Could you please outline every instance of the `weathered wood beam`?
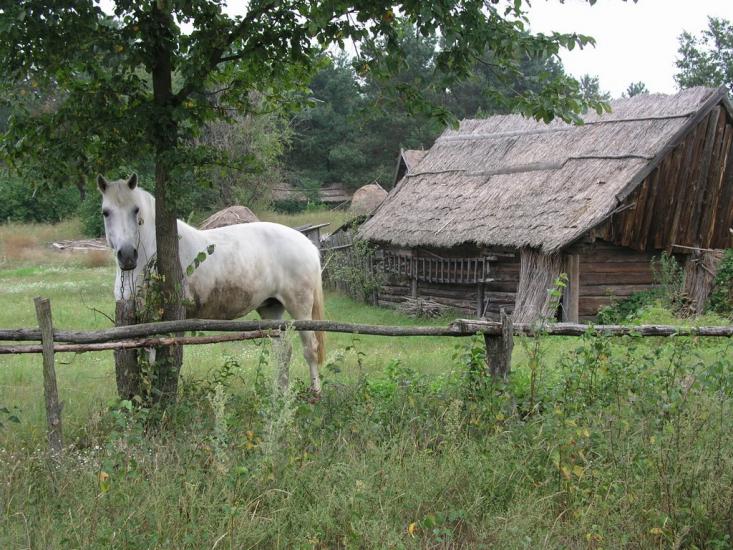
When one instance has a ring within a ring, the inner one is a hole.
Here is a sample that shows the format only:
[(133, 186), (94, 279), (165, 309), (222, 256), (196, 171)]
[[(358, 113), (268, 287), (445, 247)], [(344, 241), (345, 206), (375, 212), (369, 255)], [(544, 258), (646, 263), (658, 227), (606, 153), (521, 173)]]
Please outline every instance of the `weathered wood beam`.
[(62, 405), (59, 401), (55, 369), (54, 344), (54, 333), (50, 303), (48, 299), (37, 297), (34, 301), (42, 343), (44, 392), (47, 421), (47, 433), (51, 457), (55, 460), (60, 457), (63, 449), (63, 442), (61, 413)]
[(486, 360), (488, 373), (496, 380), (506, 381), (510, 372), (512, 355), (514, 345), (513, 336), (514, 330), (511, 317), (502, 309), (500, 313), (501, 323), (501, 333), (497, 335), (484, 334), (484, 338), (486, 349)]
[[(150, 348), (158, 346), (185, 345), (200, 345), (265, 338), (272, 338), (280, 336), (280, 331), (254, 331), (206, 336), (170, 337), (147, 338), (97, 343), (79, 344), (54, 344), (54, 352), (77, 353), (112, 350), (132, 350), (142, 348)], [(43, 349), (41, 345), (17, 345), (15, 346), (0, 346), (0, 354), (14, 354), (41, 353)]]
[[(83, 332), (71, 331), (54, 331), (54, 339), (59, 342), (76, 343), (99, 343), (146, 337), (158, 334), (168, 334), (176, 332), (201, 331), (238, 332), (260, 330), (264, 331), (273, 330), (319, 331), (382, 336), (442, 336), (459, 337), (482, 333), (497, 335), (501, 333), (501, 323), (474, 319), (456, 319), (448, 327), (432, 326), (389, 326), (345, 323), (333, 321), (296, 320), (292, 321), (263, 320), (243, 321), (208, 320), (187, 319), (179, 321), (168, 321), (112, 328), (98, 331)], [(591, 330), (608, 335), (631, 335), (652, 336), (693, 335), (717, 337), (733, 337), (733, 325), (705, 327), (687, 327), (660, 325), (625, 326), (621, 325), (591, 325), (572, 323), (546, 324), (540, 331), (536, 324), (514, 324), (514, 335), (534, 335), (538, 333), (563, 336), (579, 336)], [(0, 341), (37, 341), (42, 338), (39, 329), (0, 329)]]

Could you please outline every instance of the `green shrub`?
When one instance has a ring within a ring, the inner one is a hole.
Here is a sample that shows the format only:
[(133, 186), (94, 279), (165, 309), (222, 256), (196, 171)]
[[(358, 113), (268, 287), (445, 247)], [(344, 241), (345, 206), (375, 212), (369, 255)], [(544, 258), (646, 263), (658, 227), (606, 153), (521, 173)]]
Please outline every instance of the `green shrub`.
[(272, 206), (273, 210), (278, 213), (288, 214), (292, 214), (299, 213), (305, 211), (307, 205), (305, 202), (292, 199), (273, 200)]
[(709, 298), (708, 307), (709, 310), (723, 315), (729, 315), (733, 314), (733, 249), (727, 249), (721, 262), (714, 282), (713, 289)]
[(635, 293), (619, 301), (614, 300), (611, 304), (600, 309), (597, 315), (597, 322), (600, 324), (615, 324), (624, 322), (629, 320), (636, 316), (643, 308), (653, 305), (659, 300), (660, 294), (658, 290), (649, 290)]
[(635, 293), (621, 300), (613, 300), (611, 304), (600, 309), (597, 316), (598, 323), (603, 324), (621, 323), (636, 318), (643, 309), (658, 305), (668, 309), (676, 315), (680, 314), (688, 304), (688, 300), (684, 290), (685, 278), (683, 269), (675, 258), (666, 252), (662, 252), (661, 256), (653, 258), (651, 264), (654, 282), (657, 288)]
[(54, 188), (38, 186), (19, 177), (0, 172), (0, 222), (34, 222), (39, 223), (58, 222), (75, 214), (80, 204), (79, 191), (72, 187)]
[(100, 237), (104, 235), (104, 224), (101, 212), (101, 195), (96, 192), (89, 192), (79, 207), (79, 214), (83, 233), (90, 237)]

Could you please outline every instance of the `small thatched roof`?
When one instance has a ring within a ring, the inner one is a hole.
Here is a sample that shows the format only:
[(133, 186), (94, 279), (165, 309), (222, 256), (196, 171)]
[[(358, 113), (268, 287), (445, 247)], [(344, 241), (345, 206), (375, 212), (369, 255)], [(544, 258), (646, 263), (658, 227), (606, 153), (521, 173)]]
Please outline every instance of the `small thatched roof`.
[(414, 170), (427, 153), (427, 150), (412, 150), (408, 149), (406, 150), (402, 150), (402, 157), (404, 160), (407, 167), (408, 172), (414, 171)]
[(449, 247), (468, 242), (484, 245), (540, 248), (545, 252), (557, 251), (609, 217), (618, 206), (704, 115), (720, 104), (733, 116), (724, 89), (693, 88), (672, 96), (654, 94), (613, 101), (611, 113), (584, 115), (585, 125), (573, 125), (558, 121), (546, 124), (517, 115), (502, 115), (480, 120), (463, 120), (457, 130), (447, 129), (413, 170), (408, 172), (374, 215), (359, 229), (362, 238), (404, 246), (426, 246)]
[(352, 194), (347, 190), (343, 184), (339, 183), (330, 183), (322, 186), (319, 190), (319, 199), (322, 203), (335, 205), (336, 204), (348, 203), (352, 199)]
[(388, 194), (386, 190), (377, 183), (372, 183), (363, 186), (356, 190), (351, 201), (350, 212), (360, 215), (365, 214), (369, 214), (373, 211), (384, 201)]
[[(342, 183), (330, 183), (322, 186), (318, 191), (318, 198), (320, 202), (331, 205), (347, 203), (351, 200), (351, 194)], [(290, 200), (304, 203), (308, 201), (308, 196), (305, 190), (288, 183), (281, 183), (274, 186), (271, 190), (272, 198), (277, 201)]]
[(201, 224), (200, 229), (205, 230), (237, 224), (255, 222), (259, 221), (255, 214), (248, 208), (244, 206), (236, 205), (221, 210), (213, 214), (209, 217)]
[(393, 186), (394, 186), (408, 173), (414, 172), (420, 161), (424, 158), (428, 151), (420, 149), (420, 150), (401, 149), (398, 159), (394, 177)]

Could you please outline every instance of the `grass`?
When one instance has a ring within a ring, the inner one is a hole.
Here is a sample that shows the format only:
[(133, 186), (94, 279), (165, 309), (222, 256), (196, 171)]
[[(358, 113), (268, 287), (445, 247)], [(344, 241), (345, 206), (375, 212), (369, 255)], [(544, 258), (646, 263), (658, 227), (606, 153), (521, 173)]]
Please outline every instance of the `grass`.
[(329, 225), (321, 229), (322, 235), (328, 235), (344, 223), (353, 218), (353, 215), (346, 210), (338, 209), (327, 209), (322, 209), (308, 210), (294, 214), (285, 214), (274, 212), (269, 210), (256, 212), (256, 214), (261, 221), (266, 221), (283, 224), (292, 227), (296, 227), (311, 224), (329, 223)]
[[(733, 412), (733, 341), (692, 338), (547, 338), (517, 342), (509, 385), (495, 386), (483, 376), (482, 339), (357, 337), (330, 334), (322, 402), (312, 406), (305, 397), (307, 371), (295, 337), (292, 392), (283, 395), (275, 389), (269, 342), (231, 343), (187, 348), (179, 404), (165, 412), (138, 408), (116, 399), (112, 353), (58, 354), (57, 367), (67, 450), (59, 465), (50, 465), (45, 453), (45, 416), (39, 356), (0, 357), (0, 423), (0, 548), (89, 548), (644, 548), (665, 547), (730, 548), (733, 523), (733, 439), (728, 420)], [(107, 328), (113, 310), (112, 267), (44, 256), (42, 262), (18, 257), (0, 265), (0, 327), (34, 326), (33, 296), (50, 297), (56, 327), (72, 329)], [(327, 294), (328, 318), (364, 323), (411, 324), (416, 322), (392, 311), (365, 306), (340, 295)], [(665, 311), (646, 310), (642, 321), (665, 320)]]

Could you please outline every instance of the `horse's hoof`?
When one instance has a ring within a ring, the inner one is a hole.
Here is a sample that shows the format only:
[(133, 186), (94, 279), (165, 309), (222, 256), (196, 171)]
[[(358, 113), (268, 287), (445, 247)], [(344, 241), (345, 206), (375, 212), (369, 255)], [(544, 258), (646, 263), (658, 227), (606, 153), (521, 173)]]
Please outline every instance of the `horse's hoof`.
[(307, 402), (311, 404), (315, 404), (321, 401), (321, 391), (313, 388), (309, 388), (308, 393)]

